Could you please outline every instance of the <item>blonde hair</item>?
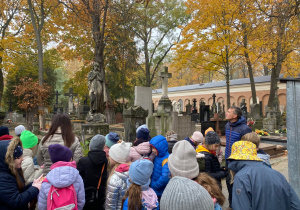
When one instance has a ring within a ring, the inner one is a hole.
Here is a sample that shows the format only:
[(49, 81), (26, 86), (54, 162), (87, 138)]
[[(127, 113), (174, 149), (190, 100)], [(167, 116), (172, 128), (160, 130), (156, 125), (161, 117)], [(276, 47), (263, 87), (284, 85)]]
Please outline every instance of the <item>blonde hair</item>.
[(258, 148), (260, 143), (260, 136), (254, 132), (250, 132), (252, 133), (248, 133), (241, 137), (241, 140), (247, 141), (251, 142), (256, 145), (256, 148)]
[(223, 205), (225, 201), (225, 197), (222, 192), (216, 180), (208, 175), (208, 174), (204, 172), (200, 172), (198, 176), (195, 181), (206, 189), (211, 196), (212, 198), (216, 198), (218, 203), (221, 205)]
[[(212, 150), (214, 145), (216, 144), (208, 144), (205, 143), (205, 148), (208, 150)], [(217, 144), (217, 145), (221, 145), (219, 144)]]

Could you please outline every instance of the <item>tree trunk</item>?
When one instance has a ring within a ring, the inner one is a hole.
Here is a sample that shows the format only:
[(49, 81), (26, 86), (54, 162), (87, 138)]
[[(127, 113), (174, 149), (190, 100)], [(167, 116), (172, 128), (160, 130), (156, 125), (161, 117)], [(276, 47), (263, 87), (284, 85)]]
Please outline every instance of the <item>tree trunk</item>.
[(270, 73), (269, 72), (268, 66), (265, 65), (263, 66), (264, 76), (266, 76)]
[[(3, 95), (4, 85), (4, 80), (3, 75), (2, 68), (0, 68), (0, 105), (2, 100)], [(2, 66), (2, 58), (0, 55), (0, 66)]]
[(229, 52), (228, 47), (227, 45), (225, 49), (226, 51), (226, 64), (225, 68), (226, 72), (226, 80), (227, 96), (227, 110), (230, 106), (230, 74), (229, 59)]
[(146, 87), (150, 87), (151, 86), (150, 69), (149, 57), (148, 48), (148, 43), (146, 39), (144, 41), (144, 46), (145, 50), (144, 51), (145, 59), (145, 63), (146, 79)]

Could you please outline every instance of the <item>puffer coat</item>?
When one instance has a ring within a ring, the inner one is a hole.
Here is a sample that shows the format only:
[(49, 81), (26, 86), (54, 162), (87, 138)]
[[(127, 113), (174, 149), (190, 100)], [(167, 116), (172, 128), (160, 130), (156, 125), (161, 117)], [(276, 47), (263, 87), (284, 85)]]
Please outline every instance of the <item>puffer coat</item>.
[[(44, 175), (46, 175), (50, 172), (50, 168), (52, 164), (48, 150), (49, 145), (55, 144), (59, 144), (64, 145), (64, 140), (63, 140), (60, 128), (58, 128), (55, 134), (51, 137), (43, 144), (42, 145), (42, 140), (40, 143), (38, 149), (37, 157), (37, 161), (40, 166), (43, 165), (44, 165), (43, 172)], [(72, 151), (73, 156), (73, 160), (77, 163), (78, 163), (79, 159), (83, 157), (82, 148), (79, 141), (77, 137), (75, 137), (75, 141), (74, 142), (69, 149)]]
[(130, 153), (127, 159), (127, 162), (133, 162), (137, 160), (142, 158), (142, 157), (146, 156), (153, 161), (155, 157), (155, 156), (151, 151), (150, 143), (148, 142), (144, 142), (136, 146), (130, 148)]
[(30, 183), (34, 181), (34, 179), (36, 179), (42, 175), (43, 169), (41, 169), (35, 170), (34, 166), (33, 157), (32, 159), (33, 153), (31, 149), (24, 149), (23, 152), (23, 156), (24, 160), (23, 160), (21, 165), (23, 172), (24, 178), (26, 182), (26, 184)]
[(127, 182), (126, 182), (129, 177), (129, 166), (126, 164), (120, 164), (116, 169), (113, 175), (112, 174), (110, 178), (108, 181), (106, 198), (105, 205), (105, 209), (108, 210), (120, 210), (122, 205), (122, 199), (124, 196), (126, 192), (127, 188)]

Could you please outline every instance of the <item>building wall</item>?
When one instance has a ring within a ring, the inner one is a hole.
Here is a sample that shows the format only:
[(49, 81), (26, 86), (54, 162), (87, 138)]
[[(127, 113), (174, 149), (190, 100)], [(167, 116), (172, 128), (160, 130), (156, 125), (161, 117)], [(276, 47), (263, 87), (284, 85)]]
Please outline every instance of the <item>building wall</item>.
[[(197, 100), (197, 108), (199, 108), (199, 104), (202, 99), (207, 105), (212, 105), (213, 101), (212, 95), (215, 93), (216, 95), (216, 102), (224, 102), (225, 106), (225, 109), (228, 109), (227, 105), (226, 86), (222, 87), (202, 89), (172, 92), (169, 92), (168, 95), (171, 101), (177, 101), (182, 100), (184, 106), (182, 111), (186, 111), (185, 107), (188, 103), (189, 99), (192, 105), (193, 98)], [(252, 97), (250, 84), (230, 86), (230, 103), (232, 106), (234, 102), (237, 107), (243, 99), (247, 99), (245, 101), (247, 104), (248, 109), (250, 112), (250, 104), (252, 104)], [(256, 83), (256, 91), (258, 102), (262, 100), (263, 109), (263, 113), (265, 113), (265, 107), (268, 103), (270, 88), (270, 81), (265, 83)], [(286, 107), (286, 83), (278, 83), (278, 88), (279, 86), (278, 95), (280, 105), (284, 105)], [(152, 93), (152, 99), (156, 110), (161, 94), (156, 94)]]

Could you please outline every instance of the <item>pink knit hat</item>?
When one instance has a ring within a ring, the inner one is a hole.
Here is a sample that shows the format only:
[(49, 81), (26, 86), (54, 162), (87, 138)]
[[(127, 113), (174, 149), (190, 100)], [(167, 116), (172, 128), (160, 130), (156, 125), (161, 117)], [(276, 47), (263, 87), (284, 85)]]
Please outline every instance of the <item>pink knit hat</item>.
[(202, 133), (198, 131), (195, 131), (192, 136), (191, 139), (199, 143), (203, 143), (204, 142), (204, 138)]

